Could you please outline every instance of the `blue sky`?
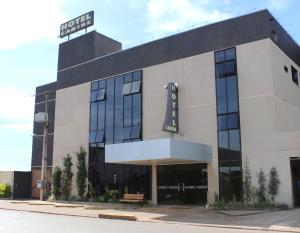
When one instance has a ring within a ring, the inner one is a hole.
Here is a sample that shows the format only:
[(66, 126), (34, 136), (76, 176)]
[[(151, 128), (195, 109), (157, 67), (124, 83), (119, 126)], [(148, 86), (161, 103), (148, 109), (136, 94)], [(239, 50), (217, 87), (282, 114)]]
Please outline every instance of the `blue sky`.
[[(32, 96), (36, 92), (34, 87), (55, 81), (56, 77), (58, 45), (66, 39), (57, 39), (59, 32), (59, 25), (64, 22), (91, 10), (95, 10), (95, 25), (88, 30), (94, 29), (123, 43), (123, 48), (128, 48), (162, 37), (211, 23), (262, 9), (268, 8), (276, 18), (295, 40), (300, 45), (300, 39), (299, 20), (300, 0), (218, 0), (214, 1), (206, 0), (112, 0), (87, 0), (83, 1), (65, 0), (0, 0), (1, 5), (0, 12), (0, 26), (1, 30), (0, 45), (0, 170), (30, 170), (32, 137), (32, 128), (34, 105), (34, 100)], [(72, 38), (83, 33), (78, 31)]]

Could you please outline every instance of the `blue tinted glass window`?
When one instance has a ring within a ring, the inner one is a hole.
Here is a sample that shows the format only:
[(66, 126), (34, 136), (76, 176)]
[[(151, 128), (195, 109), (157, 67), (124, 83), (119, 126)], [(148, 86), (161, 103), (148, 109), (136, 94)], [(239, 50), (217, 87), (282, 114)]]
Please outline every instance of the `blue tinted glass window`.
[(114, 133), (114, 143), (122, 143), (123, 141), (123, 127), (121, 128), (115, 128)]
[(141, 103), (142, 105), (141, 101), (142, 97), (141, 99), (141, 93), (133, 95), (133, 99), (132, 114), (133, 125), (141, 125)]
[(141, 131), (141, 127), (139, 126), (134, 126), (132, 129), (131, 135), (131, 139), (135, 139), (140, 138)]
[(218, 130), (227, 130), (227, 115), (219, 115), (218, 118)]
[(113, 128), (114, 124), (114, 78), (111, 78), (107, 80), (106, 97), (106, 129), (109, 128)]
[(217, 110), (218, 114), (222, 114), (227, 113), (227, 106), (226, 85), (226, 79), (218, 79), (216, 80), (216, 84), (217, 106)]
[(98, 128), (97, 126), (98, 130), (104, 130), (105, 126), (105, 101), (101, 101), (99, 102), (98, 103)]
[(238, 87), (237, 80), (236, 76), (232, 76), (227, 78), (227, 89), (228, 107), (228, 112), (238, 112), (239, 108), (238, 110)]
[(236, 62), (234, 61), (228, 61), (230, 62), (226, 62), (225, 65), (224, 71), (224, 75), (229, 76), (227, 75), (232, 75), (236, 74)]
[(133, 79), (131, 80), (136, 81), (141, 81), (141, 71), (136, 71), (134, 72), (133, 73)]
[(224, 63), (219, 63), (221, 64), (216, 64), (215, 69), (216, 78), (218, 79), (224, 77)]
[(89, 134), (89, 143), (95, 143), (96, 135), (96, 131), (91, 131)]
[(124, 140), (131, 139), (131, 132), (132, 128), (130, 127), (127, 127), (123, 128), (123, 138)]
[(124, 126), (131, 126), (132, 124), (132, 95), (128, 95), (124, 96)]
[(114, 143), (113, 138), (114, 134), (113, 136), (114, 133), (113, 128), (107, 128), (109, 129), (105, 129), (105, 143), (108, 144), (112, 144)]
[(92, 91), (91, 93), (91, 97), (90, 101), (93, 102), (97, 101), (97, 99), (98, 91)]
[(236, 55), (235, 54), (235, 48), (229, 48), (231, 49), (227, 49), (226, 48), (225, 53), (226, 60), (230, 60), (235, 59)]
[(135, 81), (133, 82), (132, 83), (131, 90), (131, 94), (137, 93), (140, 92), (141, 81)]
[(98, 101), (106, 99), (105, 98), (105, 91), (106, 93), (105, 89), (100, 89), (99, 91), (98, 89), (97, 100)]
[(100, 80), (99, 83), (99, 89), (105, 89), (106, 87), (105, 82), (106, 84), (106, 80)]
[(228, 131), (219, 131), (218, 134), (219, 145), (217, 145), (221, 148), (225, 148), (225, 149), (229, 148), (228, 137)]
[(128, 74), (124, 74), (124, 83), (132, 82), (132, 73), (126, 73)]
[(94, 91), (94, 90), (98, 90), (98, 81), (94, 81), (96, 82), (92, 82), (91, 86), (91, 90)]
[(97, 131), (96, 135), (96, 139), (95, 142), (98, 143), (102, 143), (104, 139), (104, 131)]
[(228, 129), (237, 129), (239, 126), (239, 120), (238, 113), (234, 114), (229, 114), (228, 117)]
[(220, 51), (215, 52), (215, 61), (216, 63), (223, 62), (225, 59), (225, 55), (224, 50)]
[(231, 150), (240, 151), (240, 130), (238, 129), (234, 130), (230, 130), (229, 133), (229, 147)]
[(123, 128), (123, 97), (122, 93), (123, 87), (123, 76), (120, 76), (115, 79), (115, 101), (114, 105), (115, 111), (115, 128)]
[(91, 131), (95, 131), (97, 128), (97, 110), (98, 104), (99, 103), (95, 102), (91, 104), (90, 117), (90, 129)]
[(126, 83), (123, 85), (123, 89), (122, 94), (125, 95), (129, 95), (131, 92), (132, 83), (130, 82), (131, 83)]

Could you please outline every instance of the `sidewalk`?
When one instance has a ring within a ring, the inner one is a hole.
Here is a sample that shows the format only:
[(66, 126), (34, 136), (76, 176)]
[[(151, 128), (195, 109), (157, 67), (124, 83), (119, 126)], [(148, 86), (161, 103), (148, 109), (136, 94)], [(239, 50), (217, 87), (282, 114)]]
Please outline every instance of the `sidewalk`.
[(178, 206), (139, 207), (130, 205), (102, 203), (63, 203), (43, 202), (35, 200), (25, 201), (0, 200), (0, 209), (14, 210), (35, 212), (51, 214), (77, 216), (83, 217), (98, 218), (100, 214), (119, 218), (126, 217), (134, 217), (139, 221), (158, 223), (183, 224), (197, 225), (202, 226), (245, 229), (262, 230), (268, 230), (284, 232), (300, 232), (300, 209), (295, 209), (291, 210), (271, 212), (261, 211), (232, 211), (220, 212), (212, 210), (208, 210), (202, 207)]

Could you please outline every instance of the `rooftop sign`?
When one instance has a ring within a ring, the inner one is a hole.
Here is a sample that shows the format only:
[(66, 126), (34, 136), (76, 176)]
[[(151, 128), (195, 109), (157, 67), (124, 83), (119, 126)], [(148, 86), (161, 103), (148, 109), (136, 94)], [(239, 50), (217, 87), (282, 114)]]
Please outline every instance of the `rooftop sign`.
[(61, 23), (60, 30), (60, 38), (62, 38), (76, 32), (86, 28), (90, 26), (94, 25), (94, 11), (90, 11), (90, 12), (84, 14), (76, 18), (62, 24)]

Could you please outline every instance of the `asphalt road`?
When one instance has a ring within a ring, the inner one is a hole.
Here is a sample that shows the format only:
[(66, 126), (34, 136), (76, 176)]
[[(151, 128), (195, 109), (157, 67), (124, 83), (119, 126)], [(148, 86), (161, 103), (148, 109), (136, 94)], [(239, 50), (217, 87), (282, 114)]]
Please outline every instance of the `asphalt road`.
[(190, 225), (161, 223), (137, 222), (132, 222), (116, 220), (109, 220), (93, 218), (80, 217), (66, 216), (18, 211), (4, 210), (0, 210), (0, 232), (3, 233), (82, 233), (134, 233), (188, 233), (200, 232), (203, 233), (244, 233), (263, 232), (261, 231), (257, 231), (241, 229), (232, 229), (209, 227), (194, 226)]

